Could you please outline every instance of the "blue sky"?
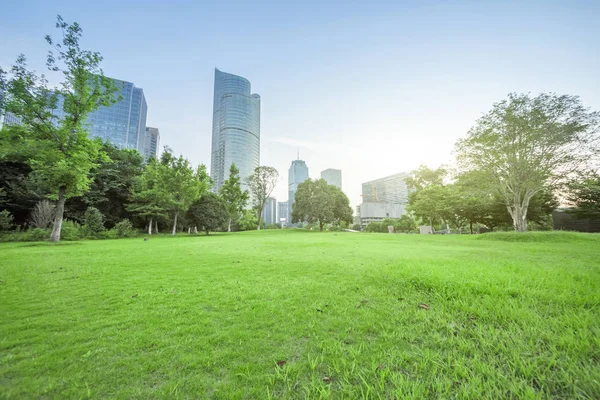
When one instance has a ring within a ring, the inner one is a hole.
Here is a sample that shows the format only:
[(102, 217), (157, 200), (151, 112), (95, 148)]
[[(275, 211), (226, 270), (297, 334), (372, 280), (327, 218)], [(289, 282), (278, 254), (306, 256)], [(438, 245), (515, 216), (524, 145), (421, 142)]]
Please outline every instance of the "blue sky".
[(586, 106), (600, 110), (600, 1), (362, 1), (242, 2), (164, 1), (0, 1), (0, 66), (8, 67), (20, 52), (27, 55), (34, 70), (43, 71), (45, 67), (45, 34), (57, 35), (54, 25), (56, 13), (84, 28), (82, 46), (103, 53), (105, 75), (129, 81), (144, 89), (149, 108), (147, 125), (160, 128), (162, 142), (196, 163), (210, 164), (210, 142), (214, 67), (246, 77), (262, 99), (261, 164), (275, 166), (282, 176), (275, 193), (278, 200), (287, 200), (287, 170), (298, 149), (314, 179), (325, 168), (342, 168), (344, 189), (354, 206), (359, 203), (361, 182), (416, 168), (420, 163), (434, 167), (452, 160), (452, 146), (493, 103), (506, 97), (509, 92), (537, 93), (544, 91), (579, 95)]

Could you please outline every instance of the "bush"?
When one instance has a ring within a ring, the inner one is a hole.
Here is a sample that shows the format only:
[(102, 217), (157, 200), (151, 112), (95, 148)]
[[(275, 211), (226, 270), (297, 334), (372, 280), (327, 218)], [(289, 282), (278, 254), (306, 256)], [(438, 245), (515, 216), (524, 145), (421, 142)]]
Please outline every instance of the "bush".
[(86, 235), (96, 235), (100, 232), (105, 230), (103, 222), (104, 218), (102, 214), (97, 208), (93, 207), (88, 207), (84, 214), (84, 226)]
[(13, 221), (13, 217), (11, 213), (7, 210), (4, 210), (0, 212), (0, 231), (7, 231), (11, 230), (14, 226)]
[(49, 240), (51, 231), (49, 229), (33, 228), (26, 231), (14, 231), (6, 232), (0, 235), (0, 242), (28, 242), (47, 241)]
[(81, 225), (75, 222), (68, 220), (63, 220), (61, 232), (61, 240), (71, 241), (74, 240), (80, 240), (85, 236), (85, 232)]
[(124, 219), (115, 225), (111, 231), (115, 233), (115, 238), (132, 237), (137, 236), (137, 231), (133, 228), (132, 224), (128, 219)]

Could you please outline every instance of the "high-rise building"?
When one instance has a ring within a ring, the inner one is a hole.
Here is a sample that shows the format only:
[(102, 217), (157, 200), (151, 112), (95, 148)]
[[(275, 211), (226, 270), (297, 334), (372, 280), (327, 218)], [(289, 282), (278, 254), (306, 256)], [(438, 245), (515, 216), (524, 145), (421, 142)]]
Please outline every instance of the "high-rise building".
[(291, 217), (293, 209), (293, 205), (295, 200), (295, 194), (297, 190), (299, 184), (309, 179), (309, 173), (308, 168), (304, 160), (293, 160), (288, 172), (288, 224), (292, 224), (292, 219)]
[(371, 222), (378, 222), (386, 218), (399, 218), (406, 213), (405, 207), (408, 201), (409, 190), (405, 182), (409, 175), (406, 172), (393, 175), (367, 182), (362, 184), (362, 203), (357, 211), (361, 224), (363, 228)]
[(245, 179), (253, 173), (255, 168), (260, 165), (260, 96), (256, 94), (251, 94), (251, 84), (247, 79), (215, 69), (211, 162), (211, 176), (214, 182), (213, 189), (216, 193), (227, 178), (231, 164), (234, 163), (239, 170), (243, 190), (247, 189)]
[(143, 156), (146, 161), (151, 157), (158, 158), (158, 152), (160, 136), (158, 128), (146, 127), (145, 133), (144, 148)]
[(392, 204), (406, 204), (408, 200), (408, 189), (405, 180), (410, 175), (406, 173), (399, 173), (393, 175), (367, 182), (362, 184), (362, 198), (363, 202), (387, 203)]
[[(143, 89), (135, 87), (134, 83), (112, 79), (118, 90), (114, 95), (117, 97), (121, 96), (121, 100), (107, 107), (100, 107), (90, 114), (87, 121), (89, 125), (91, 137), (97, 137), (110, 142), (120, 148), (125, 148), (136, 149), (144, 156), (146, 129), (147, 105)], [(62, 111), (62, 105), (58, 108)]]
[(262, 217), (266, 225), (270, 225), (278, 223), (276, 216), (277, 208), (277, 202), (275, 198), (269, 197), (266, 202), (264, 210), (263, 209)]
[(288, 220), (288, 203), (287, 201), (285, 202), (278, 202), (277, 205), (277, 218), (278, 222), (282, 224), (282, 226), (287, 226), (289, 221)]
[(335, 186), (341, 190), (342, 188), (342, 171), (338, 169), (327, 169), (321, 172), (321, 178), (325, 180), (329, 185), (331, 185)]

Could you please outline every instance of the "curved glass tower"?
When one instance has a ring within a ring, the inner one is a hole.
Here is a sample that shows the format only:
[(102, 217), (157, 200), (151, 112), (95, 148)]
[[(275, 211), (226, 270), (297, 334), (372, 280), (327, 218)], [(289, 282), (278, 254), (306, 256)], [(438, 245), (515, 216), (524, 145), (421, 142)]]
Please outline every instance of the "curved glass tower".
[(247, 79), (215, 69), (211, 163), (211, 176), (214, 181), (213, 191), (218, 191), (228, 177), (231, 164), (234, 163), (239, 170), (242, 183), (242, 189), (246, 190), (245, 178), (251, 175), (260, 162), (260, 95), (251, 93), (251, 85)]

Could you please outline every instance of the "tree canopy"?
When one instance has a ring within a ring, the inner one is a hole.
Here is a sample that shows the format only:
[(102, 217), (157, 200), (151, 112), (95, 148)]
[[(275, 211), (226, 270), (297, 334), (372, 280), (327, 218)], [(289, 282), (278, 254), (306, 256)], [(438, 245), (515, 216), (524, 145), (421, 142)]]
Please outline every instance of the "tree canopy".
[(186, 214), (186, 218), (189, 224), (197, 226), (201, 230), (205, 232), (208, 236), (210, 231), (214, 231), (222, 227), (226, 222), (228, 218), (228, 215), (225, 202), (218, 196), (211, 192), (206, 192), (198, 199), (192, 202)]
[(257, 229), (260, 229), (262, 220), (262, 214), (266, 204), (267, 200), (275, 188), (279, 175), (278, 171), (274, 167), (266, 166), (260, 166), (255, 168), (253, 174), (246, 178), (246, 183), (249, 189), (253, 206), (257, 216)]
[(295, 194), (295, 199), (292, 212), (292, 222), (295, 223), (299, 222), (318, 223), (321, 232), (324, 226), (329, 223), (348, 224), (352, 222), (352, 210), (349, 205), (349, 201), (347, 197), (341, 190), (334, 186), (329, 184), (323, 179), (314, 180), (308, 179), (298, 185), (298, 189)]

